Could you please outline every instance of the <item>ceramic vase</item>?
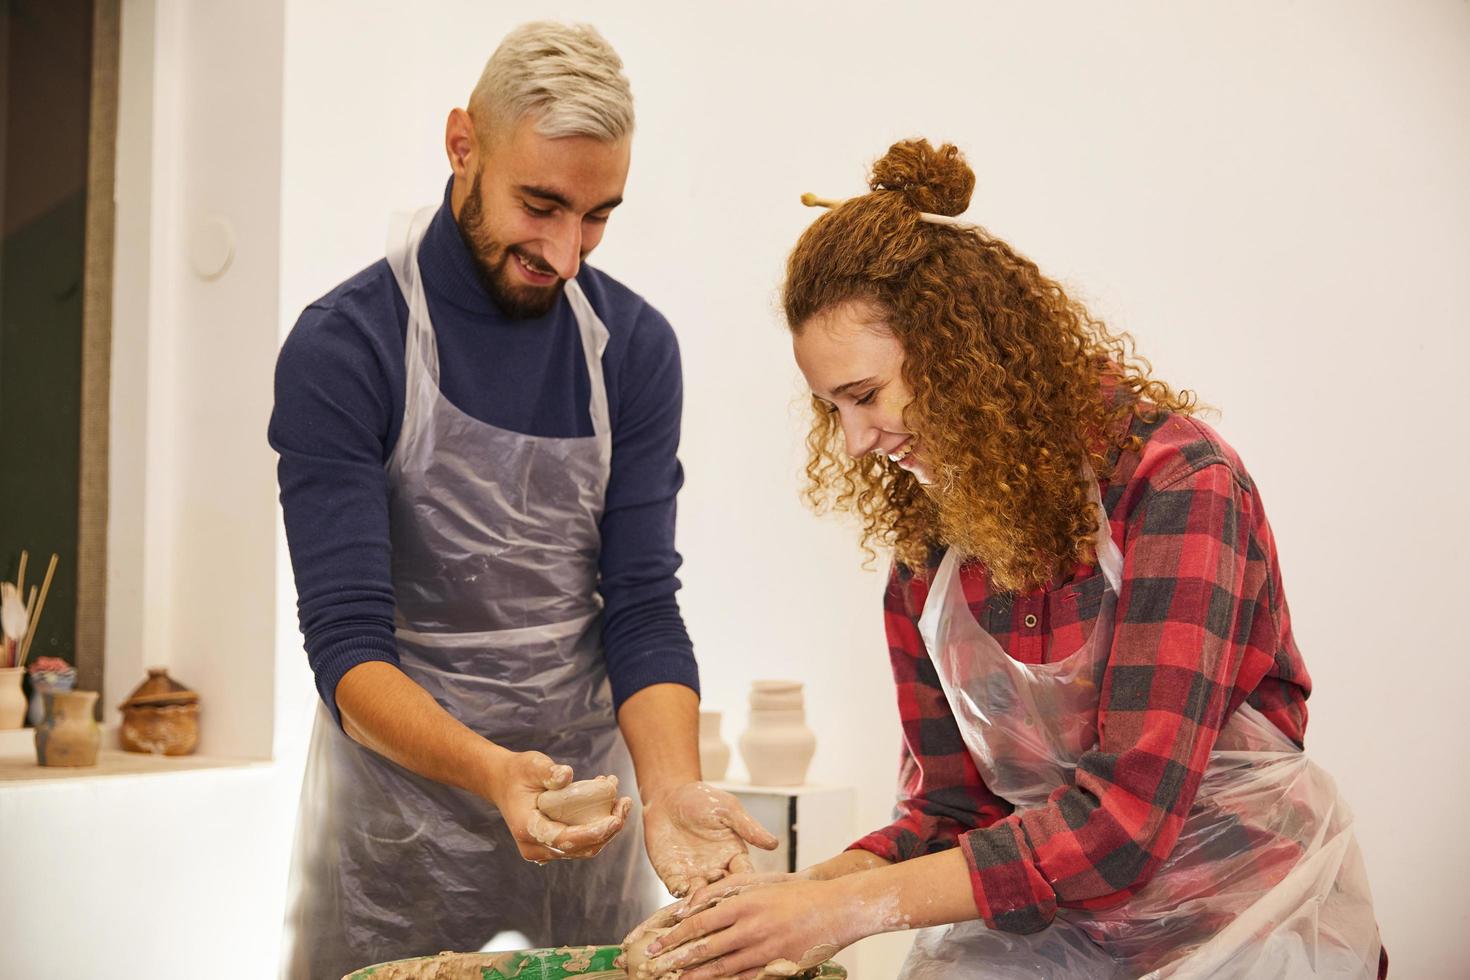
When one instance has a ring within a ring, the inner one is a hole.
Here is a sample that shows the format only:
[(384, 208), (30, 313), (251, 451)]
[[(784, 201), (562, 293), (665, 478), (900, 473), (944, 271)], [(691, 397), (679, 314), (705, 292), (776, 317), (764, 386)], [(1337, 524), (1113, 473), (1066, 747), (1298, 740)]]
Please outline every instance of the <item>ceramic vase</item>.
[(120, 707), (122, 715), (118, 738), (124, 751), (174, 756), (191, 754), (198, 744), (200, 699), (198, 694), (169, 677), (166, 667), (150, 667), (147, 678)]
[(23, 667), (0, 668), (0, 730), (17, 729), (22, 727), (25, 719), (27, 704), (22, 688), (22, 682), (24, 671)]
[(739, 739), (740, 751), (754, 785), (791, 786), (802, 784), (816, 747), (816, 736), (806, 725), (802, 684), (792, 681), (755, 681), (749, 696), (749, 726)]
[(45, 716), (45, 703), (44, 694), (48, 692), (67, 692), (73, 689), (75, 682), (75, 677), (67, 677), (50, 682), (38, 679), (34, 674), (31, 678), (32, 690), (27, 717), (28, 722), (35, 728), (41, 725)]
[(100, 728), (94, 717), (94, 709), (99, 693), (94, 691), (45, 692), (46, 714), (42, 724), (36, 728), (35, 742), (38, 761), (41, 766), (62, 767), (82, 767), (95, 765), (101, 740)]
[(707, 781), (719, 781), (725, 778), (731, 756), (731, 749), (721, 738), (721, 712), (701, 710), (699, 716), (699, 752), (703, 779)]

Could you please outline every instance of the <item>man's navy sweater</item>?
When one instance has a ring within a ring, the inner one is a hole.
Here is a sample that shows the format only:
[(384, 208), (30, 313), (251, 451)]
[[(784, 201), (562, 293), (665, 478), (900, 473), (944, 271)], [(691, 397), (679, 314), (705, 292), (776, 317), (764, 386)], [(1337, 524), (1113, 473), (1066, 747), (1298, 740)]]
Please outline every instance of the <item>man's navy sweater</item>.
[[(277, 363), (270, 443), (279, 454), (278, 479), (306, 649), (320, 695), (340, 725), (334, 690), (341, 677), (356, 664), (376, 660), (396, 663), (386, 464), (399, 434), (404, 409), (406, 305), (386, 260), (379, 260), (305, 309), (283, 346)], [(611, 334), (603, 358), (613, 437), (611, 469), (601, 526), (600, 591), (604, 601), (603, 641), (615, 706), (651, 683), (674, 682), (698, 690), (697, 666), (675, 596), (680, 558), (674, 548), (675, 498), (683, 480), (677, 452), (683, 397), (678, 345), (669, 323), (637, 294), (585, 263), (576, 279)], [(506, 319), (485, 290), (452, 216), (447, 194), (428, 228), (418, 256), (439, 352), (442, 394), (456, 407), (482, 422), (528, 435), (557, 438), (590, 436), (589, 383), (578, 327), (564, 295), (547, 316), (526, 320)]]

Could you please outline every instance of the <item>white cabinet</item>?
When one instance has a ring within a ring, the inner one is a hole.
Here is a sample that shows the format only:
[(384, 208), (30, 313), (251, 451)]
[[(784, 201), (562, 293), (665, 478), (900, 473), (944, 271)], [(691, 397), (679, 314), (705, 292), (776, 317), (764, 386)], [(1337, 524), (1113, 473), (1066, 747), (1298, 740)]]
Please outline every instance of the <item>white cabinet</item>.
[(806, 785), (790, 787), (772, 787), (720, 781), (714, 785), (735, 795), (750, 814), (778, 838), (778, 849), (768, 852), (751, 847), (751, 859), (756, 871), (792, 872), (819, 862), (838, 854), (855, 840), (854, 821), (855, 792), (851, 787)]

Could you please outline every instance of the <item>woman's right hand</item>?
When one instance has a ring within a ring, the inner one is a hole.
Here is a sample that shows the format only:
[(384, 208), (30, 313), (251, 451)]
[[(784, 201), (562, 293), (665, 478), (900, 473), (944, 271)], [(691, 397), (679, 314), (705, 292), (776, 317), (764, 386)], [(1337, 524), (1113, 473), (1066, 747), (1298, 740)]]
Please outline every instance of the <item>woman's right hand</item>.
[(491, 765), (491, 785), (486, 795), (502, 814), (523, 859), (539, 863), (555, 860), (590, 858), (596, 856), (608, 842), (622, 830), (631, 811), (632, 801), (627, 796), (619, 799), (609, 816), (590, 824), (571, 826), (553, 820), (540, 811), (536, 804), (541, 792), (564, 788), (574, 779), (571, 767), (558, 764), (542, 752), (502, 752)]
[(885, 860), (865, 850), (849, 850), (827, 860), (794, 873), (774, 872), (754, 872), (733, 875), (700, 888), (668, 909), (669, 917), (678, 922), (706, 909), (719, 900), (750, 889), (798, 880), (828, 880), (887, 864)]
[(809, 869), (795, 873), (777, 872), (750, 872), (731, 875), (696, 890), (671, 909), (675, 921), (680, 921), (709, 907), (714, 903), (729, 896), (752, 889), (795, 880), (810, 880), (814, 877)]

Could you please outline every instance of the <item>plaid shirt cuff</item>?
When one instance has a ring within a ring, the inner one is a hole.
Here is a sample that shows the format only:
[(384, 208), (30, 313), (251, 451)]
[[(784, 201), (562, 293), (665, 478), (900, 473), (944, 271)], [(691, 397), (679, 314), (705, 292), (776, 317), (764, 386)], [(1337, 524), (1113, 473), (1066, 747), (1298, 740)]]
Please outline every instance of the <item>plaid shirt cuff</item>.
[(1039, 931), (1051, 923), (1057, 911), (1056, 893), (1028, 857), (1032, 851), (1018, 820), (1008, 819), (991, 826), (966, 833), (960, 837), (960, 846), (970, 869), (972, 892), (981, 918), (989, 928), (1012, 933), (1027, 934)]
[(882, 831), (877, 831), (869, 834), (849, 846), (844, 850), (864, 850), (874, 854), (891, 863), (895, 863), (903, 859), (896, 840)]

